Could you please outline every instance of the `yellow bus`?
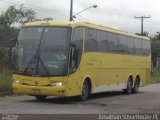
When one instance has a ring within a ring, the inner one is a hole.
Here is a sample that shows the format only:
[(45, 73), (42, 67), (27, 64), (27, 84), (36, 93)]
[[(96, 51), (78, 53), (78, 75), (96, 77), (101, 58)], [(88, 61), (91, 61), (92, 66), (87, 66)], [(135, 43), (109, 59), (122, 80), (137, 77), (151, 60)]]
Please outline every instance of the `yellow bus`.
[(40, 21), (38, 22), (34, 22), (26, 23), (21, 29), (17, 41), (15, 52), (14, 61), (13, 84), (13, 90), (15, 94), (23, 94), (35, 96), (37, 100), (45, 100), (47, 96), (79, 96), (80, 100), (86, 100), (90, 94), (108, 91), (117, 90), (123, 90), (126, 94), (137, 93), (140, 86), (144, 86), (149, 83), (150, 78), (151, 62), (151, 57), (150, 42), (149, 38), (135, 35), (111, 27), (103, 26), (91, 23), (83, 22), (57, 22), (53, 21), (49, 22)]

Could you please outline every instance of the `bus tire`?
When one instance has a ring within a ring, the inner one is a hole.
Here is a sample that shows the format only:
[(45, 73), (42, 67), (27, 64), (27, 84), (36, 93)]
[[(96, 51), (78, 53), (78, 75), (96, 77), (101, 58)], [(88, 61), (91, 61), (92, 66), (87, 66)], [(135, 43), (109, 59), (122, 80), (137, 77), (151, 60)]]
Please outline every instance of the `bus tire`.
[(90, 86), (88, 81), (86, 80), (85, 80), (82, 87), (82, 92), (80, 96), (79, 95), (79, 100), (82, 101), (83, 101), (87, 100), (90, 94)]
[(129, 95), (130, 94), (132, 93), (132, 84), (133, 84), (131, 76), (130, 78), (129, 76), (126, 89), (123, 90), (125, 94)]
[(45, 101), (46, 100), (46, 96), (36, 95), (35, 98), (39, 101)]
[(139, 78), (137, 76), (135, 80), (134, 87), (132, 89), (132, 93), (138, 93), (139, 88), (140, 84)]

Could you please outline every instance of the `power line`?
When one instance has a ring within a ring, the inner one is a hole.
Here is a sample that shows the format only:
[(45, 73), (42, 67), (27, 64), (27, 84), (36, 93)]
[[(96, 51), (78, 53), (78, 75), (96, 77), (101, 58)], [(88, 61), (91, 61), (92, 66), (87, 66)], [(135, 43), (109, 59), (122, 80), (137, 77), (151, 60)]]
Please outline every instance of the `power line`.
[[(41, 7), (30, 4), (22, 2), (21, 2), (14, 0), (10, 0), (8, 1), (14, 2), (28, 6), (34, 7), (42, 10), (45, 10), (53, 12), (65, 13), (67, 12), (65, 10), (61, 10), (57, 9), (59, 10), (53, 9), (52, 10)], [(3, 0), (3, 1), (4, 1), (5, 0)], [(64, 12), (64, 11), (65, 11), (66, 12)]]
[[(35, 8), (37, 8), (41, 10), (46, 10), (50, 12), (54, 12), (55, 13), (56, 12), (61, 13), (61, 15), (65, 14), (68, 18), (70, 12), (68, 11), (70, 10), (66, 10), (69, 12), (67, 12), (64, 10), (54, 10), (56, 9), (52, 10), (40, 7), (26, 3), (21, 2), (13, 0), (12, 1), (22, 4), (29, 6), (31, 6)], [(80, 16), (80, 19), (82, 20), (86, 20), (89, 21), (85, 18)], [(57, 14), (58, 13), (56, 13), (56, 14)], [(79, 18), (78, 17), (78, 19), (79, 19)]]
[(143, 22), (145, 18), (152, 18), (149, 16), (145, 17), (147, 16), (136, 17), (135, 15), (135, 19), (141, 19), (141, 35), (143, 35)]
[[(62, 13), (55, 11), (53, 11), (46, 9), (39, 8), (32, 5), (32, 6), (27, 5), (23, 3), (19, 3), (22, 4), (28, 7), (29, 8), (39, 11), (49, 13), (53, 13), (57, 14), (62, 15), (62, 14)], [(15, 5), (19, 5), (17, 4), (12, 2), (1, 0), (0, 1), (7, 3), (9, 3)], [(67, 15), (65, 14), (63, 14), (63, 15)], [(16, 2), (16, 1), (15, 0), (15, 2)], [(18, 2), (18, 1), (17, 0), (17, 2)]]
[[(55, 14), (64, 16), (68, 18), (69, 16), (69, 11), (67, 12), (65, 11), (64, 13), (64, 10), (52, 10), (44, 8), (29, 4), (17, 1), (13, 0), (12, 1), (8, 1), (0, 0), (2, 2), (11, 4), (16, 5), (23, 4), (24, 6), (28, 6), (27, 7), (37, 11), (48, 13), (54, 13)], [(79, 16), (79, 18), (77, 18), (78, 20), (83, 21), (88, 21), (86, 18)]]

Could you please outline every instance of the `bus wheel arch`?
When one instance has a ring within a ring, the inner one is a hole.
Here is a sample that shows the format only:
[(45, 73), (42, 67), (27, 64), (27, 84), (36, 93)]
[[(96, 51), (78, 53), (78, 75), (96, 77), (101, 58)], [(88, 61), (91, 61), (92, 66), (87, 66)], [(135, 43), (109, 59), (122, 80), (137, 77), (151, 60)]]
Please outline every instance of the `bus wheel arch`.
[(140, 76), (138, 74), (135, 79), (133, 88), (132, 89), (132, 93), (138, 93), (138, 91), (140, 84)]

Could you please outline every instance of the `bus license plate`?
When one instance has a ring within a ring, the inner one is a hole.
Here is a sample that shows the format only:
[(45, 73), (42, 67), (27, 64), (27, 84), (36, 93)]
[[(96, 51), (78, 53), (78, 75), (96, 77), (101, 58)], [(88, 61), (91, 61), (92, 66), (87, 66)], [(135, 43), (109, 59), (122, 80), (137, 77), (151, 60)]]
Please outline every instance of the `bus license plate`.
[(35, 93), (41, 93), (41, 90), (39, 89), (32, 89), (32, 92)]

